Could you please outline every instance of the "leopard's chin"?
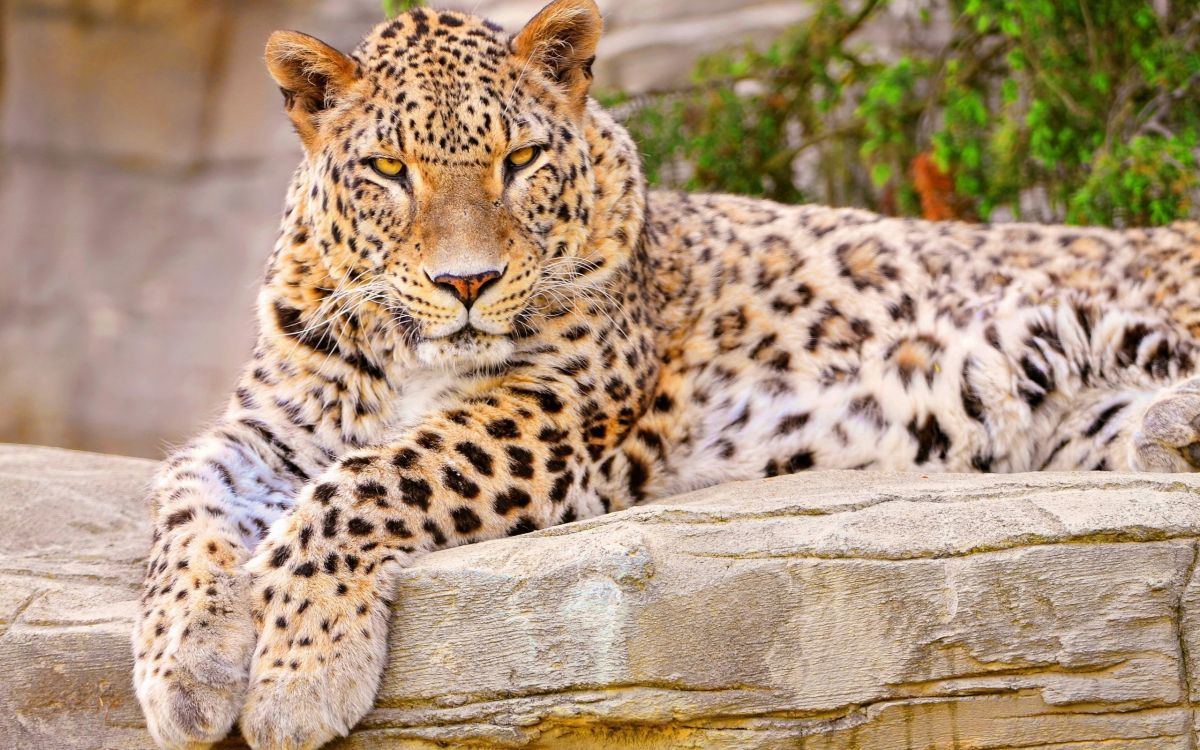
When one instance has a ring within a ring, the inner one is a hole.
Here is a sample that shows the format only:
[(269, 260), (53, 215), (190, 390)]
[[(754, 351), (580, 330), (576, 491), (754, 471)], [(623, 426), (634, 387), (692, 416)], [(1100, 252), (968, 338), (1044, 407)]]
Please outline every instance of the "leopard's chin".
[(501, 366), (514, 354), (515, 346), (509, 336), (488, 334), (469, 326), (450, 335), (420, 342), (416, 347), (416, 354), (419, 361), (428, 367), (461, 371)]

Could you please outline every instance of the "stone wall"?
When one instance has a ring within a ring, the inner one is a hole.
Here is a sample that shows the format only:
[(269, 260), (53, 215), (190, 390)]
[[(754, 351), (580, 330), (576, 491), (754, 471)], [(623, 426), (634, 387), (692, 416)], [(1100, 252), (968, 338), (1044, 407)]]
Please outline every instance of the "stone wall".
[(5, 6), (5, 78), (0, 127), (0, 227), (0, 353), (0, 438), (152, 455), (196, 427), (221, 401), (249, 348), (251, 307), (257, 276), (273, 242), (284, 185), (299, 155), (279, 112), (279, 95), (262, 70), (261, 48), (271, 29), (296, 22), (299, 10), (291, 4), (264, 2), (10, 0)]
[[(261, 265), (272, 245), (286, 182), (300, 155), (261, 60), (264, 40), (276, 28), (300, 28), (347, 49), (383, 15), (377, 0), (8, 0), (0, 4), (4, 78), (0, 91), (0, 358), (0, 439), (157, 456), (166, 443), (182, 440), (219, 407), (250, 347), (252, 303)], [(609, 27), (597, 63), (598, 85), (639, 90), (681, 84), (696, 55), (724, 46), (762, 38), (811, 12), (803, 0), (600, 0)], [(543, 0), (463, 0), (443, 5), (467, 7), (516, 29), (539, 8)], [(910, 38), (908, 3), (900, 2), (886, 22), (868, 30), (863, 41), (885, 48), (889, 39)]]
[[(820, 472), (724, 486), (524, 536), (434, 553), (401, 574), (390, 640), (391, 660), (375, 710), (335, 750), (467, 748), (713, 750), (1184, 750), (1197, 747), (1195, 703), (1200, 697), (1200, 584), (1195, 572), (1200, 531), (1200, 475), (1071, 474), (935, 476)], [(149, 536), (142, 493), (152, 462), (44, 449), (0, 447), (0, 495), (9, 519), (0, 529), (0, 747), (65, 750), (153, 750), (129, 682), (131, 618)], [(220, 747), (245, 748), (234, 738)]]

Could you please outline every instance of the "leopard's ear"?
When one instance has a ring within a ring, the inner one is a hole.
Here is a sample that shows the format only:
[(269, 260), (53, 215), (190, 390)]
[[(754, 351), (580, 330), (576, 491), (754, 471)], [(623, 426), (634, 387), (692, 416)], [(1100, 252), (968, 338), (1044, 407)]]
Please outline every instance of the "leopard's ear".
[(285, 109), (306, 149), (313, 150), (317, 131), (316, 117), (357, 80), (356, 65), (350, 57), (315, 38), (295, 31), (277, 31), (270, 36), (266, 48), (267, 68), (284, 95)]
[(594, 0), (555, 0), (541, 10), (512, 40), (512, 49), (517, 58), (542, 67), (563, 89), (576, 116), (582, 113), (592, 78), (591, 68), (603, 24), (599, 10)]

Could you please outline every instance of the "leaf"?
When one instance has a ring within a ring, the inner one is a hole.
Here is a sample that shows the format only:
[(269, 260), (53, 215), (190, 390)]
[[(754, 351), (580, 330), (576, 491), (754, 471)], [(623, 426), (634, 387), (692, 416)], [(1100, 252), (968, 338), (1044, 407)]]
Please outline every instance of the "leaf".
[(417, 7), (423, 6), (423, 0), (382, 0), (382, 6), (386, 17), (391, 18)]
[[(1075, 222), (1156, 223), (1199, 214), (1200, 182), (1196, 148), (1200, 145), (1200, 54), (1195, 35), (1178, 40), (1180, 9), (1193, 1), (1169, 3), (1170, 13), (1160, 19), (1151, 0), (953, 0), (949, 4), (916, 1), (922, 19), (940, 17), (943, 7), (961, 14), (946, 28), (950, 38), (935, 51), (912, 46), (894, 62), (882, 62), (848, 31), (861, 0), (809, 0), (815, 12), (758, 51), (748, 46), (707, 56), (692, 69), (696, 89), (652, 104), (626, 122), (643, 151), (647, 173), (658, 184), (767, 195), (784, 201), (805, 199), (792, 168), (795, 162), (818, 200), (921, 215), (921, 193), (898, 165), (912, 165), (919, 154), (950, 180), (955, 215), (985, 217), (1002, 205), (1019, 214), (1020, 196), (1032, 187), (1044, 191), (1058, 217)], [(730, 79), (754, 81), (759, 87), (753, 94), (730, 85)], [(867, 15), (878, 13), (888, 2), (881, 0)]]
[(888, 183), (892, 176), (892, 166), (882, 163), (873, 166), (871, 172), (871, 178), (876, 187), (881, 187)]

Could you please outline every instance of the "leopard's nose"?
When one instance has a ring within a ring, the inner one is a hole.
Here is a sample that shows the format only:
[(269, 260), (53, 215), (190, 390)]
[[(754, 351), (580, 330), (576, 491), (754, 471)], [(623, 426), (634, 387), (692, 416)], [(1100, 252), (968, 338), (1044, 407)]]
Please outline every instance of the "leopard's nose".
[(434, 284), (452, 294), (469, 309), (485, 289), (501, 278), (505, 269), (491, 270), (470, 274), (461, 274), (445, 273), (430, 277)]

